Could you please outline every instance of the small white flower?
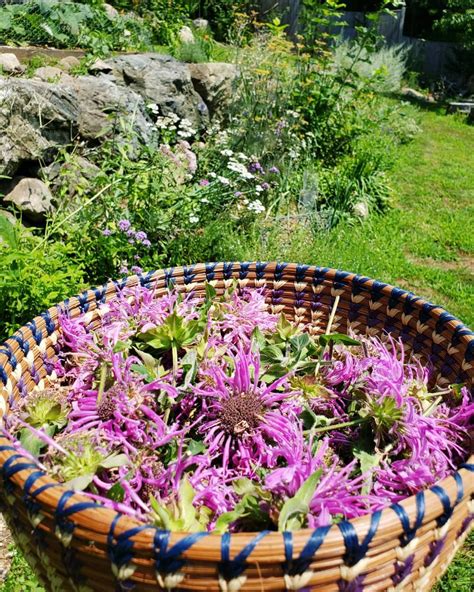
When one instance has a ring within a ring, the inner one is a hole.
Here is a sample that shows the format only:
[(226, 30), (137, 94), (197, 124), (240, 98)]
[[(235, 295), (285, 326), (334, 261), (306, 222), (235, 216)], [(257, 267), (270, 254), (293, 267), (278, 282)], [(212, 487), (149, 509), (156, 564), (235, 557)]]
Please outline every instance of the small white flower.
[(218, 176), (217, 179), (224, 185), (228, 185), (230, 184), (230, 180), (227, 178), (222, 176)]
[(244, 153), (240, 152), (237, 155), (238, 158), (244, 161), (248, 160), (248, 158)]
[(216, 176), (217, 176), (215, 172), (209, 172), (207, 176), (212, 178), (216, 178)]
[(129, 37), (131, 36), (131, 32), (129, 30), (125, 29), (123, 33), (123, 34), (125, 37)]
[(231, 157), (234, 154), (232, 150), (228, 149), (223, 149), (221, 152), (222, 155), (227, 157)]
[(260, 200), (256, 199), (248, 204), (247, 209), (256, 213), (257, 214), (265, 212), (265, 207)]
[(261, 193), (263, 191), (263, 187), (259, 184), (255, 186), (255, 190), (257, 193)]
[(253, 174), (249, 172), (245, 166), (241, 163), (234, 161), (230, 161), (227, 166), (228, 169), (239, 174), (240, 175), (244, 178), (249, 179), (253, 178)]
[(290, 149), (288, 154), (291, 159), (295, 159), (299, 157), (299, 152), (293, 149)]
[(200, 199), (201, 204), (202, 203), (206, 203), (204, 204), (210, 203), (208, 198), (204, 198), (206, 197)]
[(182, 130), (178, 130), (177, 134), (181, 137), (184, 138), (188, 138), (192, 136), (193, 134), (188, 130), (184, 130), (180, 129)]
[(147, 105), (147, 108), (155, 114), (159, 112), (159, 108), (157, 104), (155, 103), (151, 103)]
[(199, 221), (199, 217), (195, 215), (191, 215), (189, 218), (189, 222), (193, 224), (198, 223)]

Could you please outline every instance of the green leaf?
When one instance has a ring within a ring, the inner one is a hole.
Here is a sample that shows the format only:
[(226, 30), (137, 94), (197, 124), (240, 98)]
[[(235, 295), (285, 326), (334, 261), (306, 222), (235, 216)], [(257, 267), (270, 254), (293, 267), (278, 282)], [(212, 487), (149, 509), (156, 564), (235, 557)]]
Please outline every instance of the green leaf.
[(92, 483), (94, 475), (89, 473), (88, 475), (82, 475), (75, 478), (65, 483), (68, 487), (76, 491), (83, 491)]
[(122, 341), (118, 340), (113, 349), (113, 353), (126, 352), (130, 349), (131, 343), (128, 341)]
[(122, 502), (124, 499), (125, 494), (125, 490), (124, 489), (120, 483), (115, 483), (112, 487), (107, 493), (107, 498), (117, 502)]
[(233, 511), (225, 512), (219, 516), (215, 524), (215, 528), (214, 529), (217, 533), (222, 534), (226, 532), (231, 524), (237, 520), (247, 515), (247, 510), (243, 505), (237, 504)]
[(358, 346), (362, 344), (358, 341), (344, 334), (334, 333), (335, 334), (321, 335), (319, 337), (319, 343), (324, 346), (330, 343), (348, 345)]
[(23, 428), (20, 432), (20, 442), (23, 448), (29, 452), (36, 457), (38, 457), (42, 449), (48, 445), (27, 428)]
[(108, 469), (120, 467), (130, 464), (130, 461), (126, 454), (119, 454), (115, 455), (111, 455), (101, 461), (100, 466), (103, 468)]
[(4, 215), (0, 213), (0, 239), (4, 241), (9, 247), (13, 249), (18, 247), (17, 233), (15, 227)]
[(318, 483), (322, 473), (322, 469), (318, 469), (310, 476), (304, 482), (292, 498), (288, 499), (284, 504), (281, 509), (278, 522), (278, 530), (280, 531), (300, 529), (309, 510), (309, 506), (315, 492)]
[(206, 447), (204, 443), (200, 441), (196, 440), (191, 440), (188, 445), (187, 450), (188, 451), (190, 455), (194, 455), (201, 454), (206, 451)]

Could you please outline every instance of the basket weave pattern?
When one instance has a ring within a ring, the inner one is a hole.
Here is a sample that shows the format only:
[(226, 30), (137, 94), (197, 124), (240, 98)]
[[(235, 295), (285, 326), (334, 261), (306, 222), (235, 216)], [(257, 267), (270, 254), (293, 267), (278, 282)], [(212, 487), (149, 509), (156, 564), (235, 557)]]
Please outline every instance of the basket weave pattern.
[[(0, 437), (0, 506), (17, 541), (48, 591), (69, 592), (124, 590), (146, 591), (164, 589), (229, 592), (266, 590), (371, 591), (429, 591), (466, 538), (472, 522), (474, 485), (474, 455), (452, 476), (434, 486), (384, 510), (333, 526), (287, 533), (269, 532), (216, 535), (211, 533), (181, 534), (158, 530), (95, 503), (82, 494), (70, 491), (41, 472), (28, 458), (20, 455), (7, 439)], [(471, 387), (474, 381), (474, 334), (447, 312), (403, 290), (363, 277), (332, 269), (293, 264), (259, 263), (212, 263), (165, 270), (134, 277), (82, 293), (34, 319), (0, 347), (0, 417), (7, 411), (10, 402), (39, 384), (52, 371), (46, 360), (57, 354), (58, 314), (67, 310), (72, 317), (85, 313), (93, 324), (101, 324), (97, 306), (114, 298), (118, 290), (138, 283), (156, 290), (157, 296), (165, 292), (170, 281), (181, 291), (203, 294), (208, 281), (221, 293), (235, 281), (245, 287), (267, 287), (267, 298), (273, 312), (285, 312), (292, 320), (310, 323), (315, 334), (324, 331), (336, 296), (340, 298), (332, 329), (337, 332), (352, 331), (382, 336), (387, 333), (404, 341), (406, 348), (434, 367), (434, 379), (441, 387), (460, 381)]]

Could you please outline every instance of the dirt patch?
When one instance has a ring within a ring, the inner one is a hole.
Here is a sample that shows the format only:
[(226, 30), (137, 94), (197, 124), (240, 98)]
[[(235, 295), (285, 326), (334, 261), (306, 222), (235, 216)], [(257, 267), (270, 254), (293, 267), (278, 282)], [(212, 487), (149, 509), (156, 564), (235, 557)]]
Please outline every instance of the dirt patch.
[(8, 548), (13, 541), (9, 530), (1, 514), (0, 515), (0, 583), (4, 581), (8, 572), (11, 563), (11, 559)]
[(466, 254), (461, 254), (457, 260), (451, 261), (445, 261), (431, 258), (431, 257), (418, 258), (411, 256), (407, 256), (408, 261), (413, 264), (440, 269), (444, 271), (457, 271), (474, 276), (474, 256)]

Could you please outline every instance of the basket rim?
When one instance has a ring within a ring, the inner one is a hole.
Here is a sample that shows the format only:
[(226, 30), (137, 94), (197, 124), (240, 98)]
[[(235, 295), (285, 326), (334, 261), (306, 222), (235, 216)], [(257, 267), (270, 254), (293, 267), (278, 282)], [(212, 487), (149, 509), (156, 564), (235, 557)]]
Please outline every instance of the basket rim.
[[(9, 469), (24, 466), (7, 479), (23, 490), (29, 477), (29, 486), (25, 496), (33, 494), (38, 503), (53, 517), (58, 517), (58, 501), (66, 512), (76, 506), (78, 510), (68, 513), (69, 519), (75, 526), (91, 531), (90, 524), (95, 525), (97, 534), (115, 539), (120, 535), (132, 538), (136, 547), (145, 549), (153, 548), (155, 531), (167, 533), (172, 544), (194, 537), (188, 532), (171, 532), (162, 530), (95, 502), (82, 493), (71, 490), (49, 476), (47, 472), (32, 466), (30, 458), (18, 454), (11, 440), (0, 434), (0, 472), (5, 476), (5, 463), (9, 462)], [(403, 302), (409, 299), (416, 308), (429, 307), (429, 314), (437, 319), (444, 315), (443, 321), (459, 332), (461, 341), (474, 342), (474, 333), (466, 325), (443, 308), (417, 296), (412, 292), (362, 275), (331, 268), (312, 265), (278, 262), (215, 262), (165, 268), (127, 277), (119, 281), (110, 281), (98, 287), (85, 290), (79, 294), (51, 307), (18, 330), (0, 346), (0, 385), (8, 393), (4, 364), (9, 364), (12, 369), (11, 356), (12, 348), (18, 344), (17, 338), (24, 339), (23, 330), (30, 329), (29, 325), (43, 327), (46, 319), (79, 303), (81, 307), (92, 301), (99, 301), (98, 294), (116, 293), (126, 287), (133, 287), (139, 284), (146, 286), (161, 279), (185, 277), (211, 268), (214, 273), (218, 266), (229, 267), (232, 272), (234, 265), (242, 267), (275, 266), (299, 268), (306, 272), (322, 273), (331, 278), (342, 278), (351, 283), (374, 285), (386, 295), (396, 293), (396, 298)], [(374, 515), (378, 514), (375, 538), (382, 532), (390, 531), (390, 538), (398, 537), (406, 533), (394, 506), (401, 507), (413, 522), (418, 502), (415, 494), (379, 511), (331, 525), (325, 534), (324, 541), (333, 546), (345, 545), (345, 541), (340, 524), (351, 524), (361, 536), (370, 532)], [(474, 453), (452, 474), (421, 492), (426, 510), (424, 523), (441, 517), (446, 509), (439, 495), (439, 488), (447, 492), (452, 512), (457, 504), (474, 493)], [(181, 554), (188, 559), (202, 559), (203, 555), (220, 557), (222, 536), (212, 531), (200, 534)], [(274, 562), (276, 556), (284, 555), (284, 532), (272, 531), (265, 534), (261, 546), (272, 552), (269, 562)], [(232, 552), (237, 552), (254, 543), (256, 537), (263, 534), (257, 531), (232, 534)], [(315, 529), (306, 528), (291, 532), (295, 552), (300, 552)], [(459, 487), (459, 481), (464, 485), (462, 495)], [(3, 414), (0, 406), (0, 427)]]

